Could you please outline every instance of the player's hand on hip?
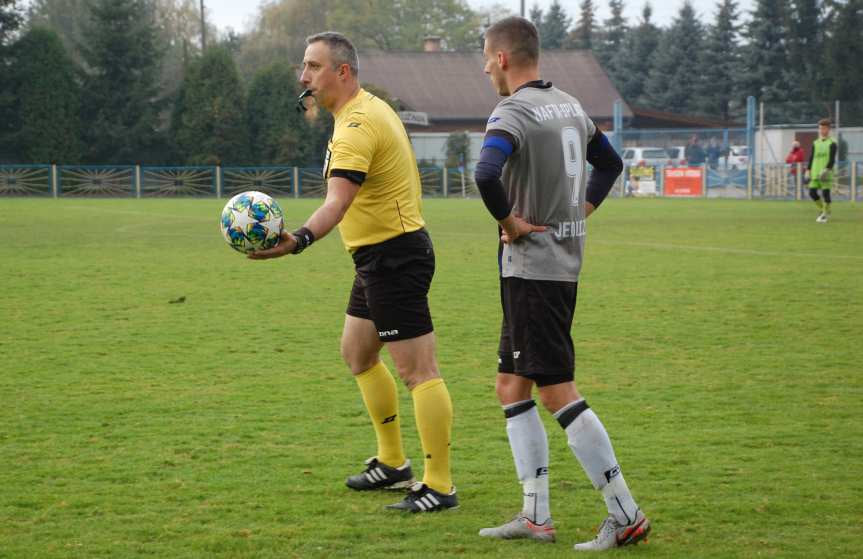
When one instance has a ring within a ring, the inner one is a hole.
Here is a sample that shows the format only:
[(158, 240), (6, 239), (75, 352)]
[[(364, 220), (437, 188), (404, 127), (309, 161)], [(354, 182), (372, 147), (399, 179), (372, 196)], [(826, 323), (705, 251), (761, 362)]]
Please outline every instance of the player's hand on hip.
[(534, 232), (542, 232), (546, 230), (546, 226), (534, 225), (529, 223), (517, 214), (513, 214), (505, 220), (501, 240), (505, 243), (511, 243)]
[(297, 245), (296, 239), (289, 232), (282, 232), (280, 239), (277, 245), (269, 249), (261, 250), (249, 253), (248, 256), (249, 259), (260, 260), (276, 258), (289, 254), (291, 254)]

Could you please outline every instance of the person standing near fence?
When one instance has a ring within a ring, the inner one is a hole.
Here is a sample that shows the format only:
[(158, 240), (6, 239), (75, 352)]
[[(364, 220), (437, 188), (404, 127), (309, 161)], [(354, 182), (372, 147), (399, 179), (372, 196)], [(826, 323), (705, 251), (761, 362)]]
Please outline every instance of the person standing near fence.
[[(300, 253), (338, 225), (344, 245), (355, 262), (355, 277), (347, 306), (341, 343), (341, 354), (355, 378), (377, 437), (377, 455), (367, 460), (363, 471), (346, 479), (347, 486), (355, 491), (410, 488), (405, 499), (386, 507), (412, 513), (438, 511), (459, 506), (450, 471), (450, 438), (453, 413), (450, 395), (437, 367), (435, 335), (428, 304), (428, 292), (435, 268), (434, 250), (421, 213), (421, 184), (412, 146), (398, 115), (384, 101), (361, 88), (358, 77), (358, 56), (352, 43), (340, 33), (326, 32), (308, 37), (300, 79), (306, 90), (299, 100), (308, 95), (334, 116), (334, 131), (328, 145), (323, 174), (327, 184), (326, 199), (301, 228), (291, 234), (285, 232), (276, 248), (252, 253), (249, 258), (264, 259)], [(403, 382), (411, 392), (417, 427), (425, 460), (423, 481), (415, 483), (402, 443), (397, 387), (393, 377), (379, 355), (385, 345)], [(303, 285), (290, 285), (291, 292), (302, 295)], [(307, 335), (301, 323), (294, 326), (297, 334)]]
[[(837, 143), (830, 135), (831, 121), (825, 118), (818, 122), (819, 137), (814, 141), (807, 166), (807, 174), (810, 178), (809, 187), (810, 196), (820, 211), (815, 222), (826, 223), (831, 215), (831, 190), (834, 178), (833, 172), (837, 157), (838, 147)], [(823, 199), (819, 196), (820, 189)]]
[(684, 151), (685, 157), (689, 166), (699, 166), (703, 164), (705, 160), (705, 152), (701, 145), (697, 135), (693, 135), (690, 139)]
[[(507, 17), (486, 30), (484, 47), (485, 71), (502, 100), (490, 115), (475, 177), (484, 203), (501, 228), (499, 291), (503, 314), (498, 351), (497, 395), (505, 416), (507, 433), (523, 498), (522, 510), (509, 522), (480, 530), (479, 536), (501, 539), (523, 538), (551, 542), (556, 536), (549, 505), (549, 452), (547, 435), (532, 395), (534, 385), (545, 408), (552, 413), (564, 432), (570, 449), (605, 502), (609, 512), (595, 539), (574, 545), (576, 550), (597, 551), (637, 543), (647, 536), (651, 525), (629, 492), (605, 427), (577, 389), (574, 380), (575, 361), (571, 330), (584, 247), (586, 218), (601, 204), (624, 167), (618, 155), (575, 98), (539, 78), (539, 38), (535, 26), (525, 18)], [(587, 161), (594, 167), (587, 179)]]
[(786, 164), (790, 164), (789, 176), (793, 189), (796, 185), (799, 164), (805, 163), (805, 154), (798, 140), (794, 140), (792, 144), (792, 148), (785, 160)]

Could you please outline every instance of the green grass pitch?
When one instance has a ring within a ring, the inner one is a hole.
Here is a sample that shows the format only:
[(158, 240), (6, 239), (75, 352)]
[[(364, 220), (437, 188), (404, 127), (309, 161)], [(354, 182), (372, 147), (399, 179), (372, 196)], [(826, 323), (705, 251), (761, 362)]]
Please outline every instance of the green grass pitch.
[[(439, 262), (431, 294), (442, 371), (454, 401), (453, 467), (462, 507), (436, 515), (400, 516), (381, 509), (399, 495), (352, 493), (342, 484), (376, 448), (359, 393), (339, 357), (338, 344), (353, 268), (335, 233), (300, 256), (265, 262), (250, 262), (228, 248), (217, 231), (222, 200), (140, 200), (0, 199), (0, 279), (0, 557), (314, 557), (571, 557), (573, 542), (592, 538), (605, 507), (568, 449), (561, 428), (543, 411), (550, 440), (552, 509), (559, 533), (556, 545), (489, 541), (476, 536), (478, 528), (508, 520), (521, 503), (500, 409), (493, 392), (499, 319), (495, 227), (479, 200), (426, 200), (424, 209)], [(627, 481), (655, 527), (648, 544), (611, 554), (630, 557), (850, 557), (859, 553), (863, 518), (863, 207), (837, 202), (830, 224), (817, 224), (812, 203), (711, 200), (610, 200), (589, 220), (587, 250), (574, 328), (579, 386), (608, 429)], [(400, 388), (406, 451), (421, 465), (410, 397)], [(321, 201), (283, 199), (289, 227), (296, 227)]]

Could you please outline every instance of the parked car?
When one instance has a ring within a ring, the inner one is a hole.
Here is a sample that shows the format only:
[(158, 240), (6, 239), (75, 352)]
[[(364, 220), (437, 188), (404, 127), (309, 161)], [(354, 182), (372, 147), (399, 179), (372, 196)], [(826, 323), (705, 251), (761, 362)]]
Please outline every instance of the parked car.
[(623, 149), (623, 154), (622, 158), (625, 165), (630, 166), (651, 166), (668, 165), (671, 161), (668, 153), (665, 148), (657, 147), (628, 147)]
[(727, 160), (727, 164), (728, 168), (733, 169), (746, 168), (749, 163), (749, 150), (748, 146), (742, 145), (733, 145), (729, 147), (729, 152)]

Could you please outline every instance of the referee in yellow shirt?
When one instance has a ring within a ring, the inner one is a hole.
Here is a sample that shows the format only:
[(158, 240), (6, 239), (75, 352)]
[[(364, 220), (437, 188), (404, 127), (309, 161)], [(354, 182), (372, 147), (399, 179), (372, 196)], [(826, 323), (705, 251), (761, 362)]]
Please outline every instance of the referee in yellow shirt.
[[(326, 32), (307, 37), (301, 81), (318, 105), (335, 115), (334, 131), (327, 150), (323, 176), (327, 182), (327, 198), (301, 228), (291, 234), (285, 232), (277, 247), (249, 255), (254, 259), (266, 259), (299, 253), (338, 225), (343, 242), (354, 259), (356, 274), (346, 313), (341, 345), (342, 355), (356, 379), (377, 435), (377, 455), (367, 460), (364, 471), (347, 479), (348, 487), (357, 490), (410, 488), (404, 500), (386, 507), (411, 512), (431, 512), (459, 506), (451, 478), (449, 456), (453, 406), (435, 357), (435, 340), (427, 296), (435, 265), (433, 248), (421, 214), (421, 184), (413, 150), (403, 124), (388, 104), (359, 87), (357, 53), (351, 42), (340, 33)], [(412, 395), (416, 422), (425, 456), (423, 482), (414, 482), (410, 462), (403, 450), (399, 418), (397, 387), (392, 375), (379, 356), (385, 344), (398, 372)]]

